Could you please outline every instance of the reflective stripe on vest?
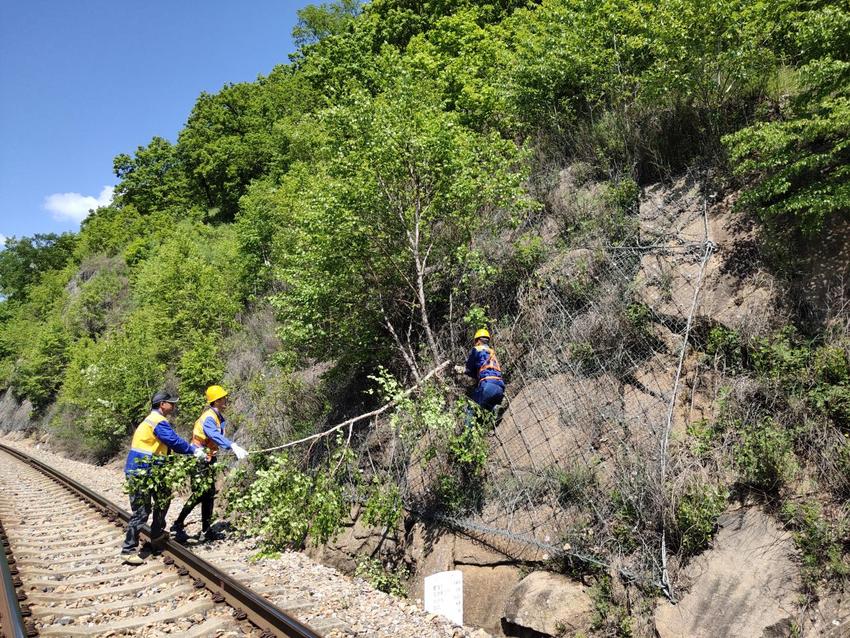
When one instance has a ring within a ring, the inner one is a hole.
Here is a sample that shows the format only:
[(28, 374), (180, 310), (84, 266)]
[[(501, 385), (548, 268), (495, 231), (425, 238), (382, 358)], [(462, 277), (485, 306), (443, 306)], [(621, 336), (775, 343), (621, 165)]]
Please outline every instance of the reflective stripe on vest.
[(208, 456), (212, 456), (218, 451), (219, 447), (215, 442), (206, 435), (203, 428), (203, 423), (209, 415), (212, 417), (220, 433), (224, 436), (224, 430), (222, 423), (215, 410), (209, 408), (204, 411), (200, 417), (195, 423), (193, 429), (192, 444), (205, 447), (208, 451)]
[(478, 351), (486, 350), (488, 354), (488, 358), (479, 369), (478, 373), (479, 381), (492, 380), (496, 380), (503, 381), (500, 365), (496, 357), (493, 349), (485, 345), (477, 346)]
[(147, 455), (164, 455), (168, 453), (168, 447), (157, 438), (154, 433), (154, 429), (158, 424), (166, 419), (162, 414), (154, 410), (138, 425), (134, 433), (131, 445), (131, 450)]

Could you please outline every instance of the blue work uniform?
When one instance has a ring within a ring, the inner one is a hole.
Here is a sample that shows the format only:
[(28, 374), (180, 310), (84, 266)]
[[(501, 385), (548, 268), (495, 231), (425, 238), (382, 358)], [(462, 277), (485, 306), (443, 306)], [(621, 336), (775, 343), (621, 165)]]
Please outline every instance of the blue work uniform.
[(131, 448), (125, 463), (125, 474), (149, 467), (152, 461), (156, 462), (156, 457), (165, 455), (172, 451), (182, 454), (192, 454), (196, 448), (179, 436), (165, 417), (155, 408), (136, 428), (131, 444)]
[(465, 373), (479, 382), (472, 395), (472, 400), (485, 410), (492, 411), (501, 403), (504, 395), (505, 385), (500, 366), (493, 349), (487, 344), (480, 344), (472, 348), (466, 362)]
[[(124, 469), (126, 475), (143, 474), (153, 464), (160, 462), (172, 451), (183, 454), (193, 454), (196, 447), (178, 436), (166, 418), (158, 409), (154, 409), (148, 415), (136, 428)], [(151, 539), (157, 539), (165, 532), (165, 519), (170, 503), (170, 494), (159, 494), (157, 498), (148, 491), (141, 492), (137, 491), (129, 495), (132, 514), (127, 527), (122, 553), (129, 554), (135, 550), (139, 541), (139, 530), (147, 522), (149, 515), (153, 515), (151, 526)]]

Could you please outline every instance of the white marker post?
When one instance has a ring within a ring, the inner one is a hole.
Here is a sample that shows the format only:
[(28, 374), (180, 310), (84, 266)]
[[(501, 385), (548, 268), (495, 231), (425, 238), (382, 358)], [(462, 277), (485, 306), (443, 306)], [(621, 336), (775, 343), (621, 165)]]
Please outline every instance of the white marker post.
[(436, 573), (424, 579), (424, 607), (426, 611), (444, 616), (457, 625), (463, 625), (463, 575), (461, 571), (455, 570)]

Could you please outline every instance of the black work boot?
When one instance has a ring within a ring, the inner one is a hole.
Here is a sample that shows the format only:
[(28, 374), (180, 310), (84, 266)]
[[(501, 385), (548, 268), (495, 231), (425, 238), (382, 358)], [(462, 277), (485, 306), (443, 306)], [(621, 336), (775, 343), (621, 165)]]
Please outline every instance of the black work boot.
[(202, 531), (198, 537), (198, 542), (201, 543), (222, 540), (226, 537), (224, 535), (210, 528)]
[(185, 544), (188, 540), (189, 537), (183, 526), (176, 523), (171, 526), (170, 530), (172, 534), (174, 541), (181, 544)]

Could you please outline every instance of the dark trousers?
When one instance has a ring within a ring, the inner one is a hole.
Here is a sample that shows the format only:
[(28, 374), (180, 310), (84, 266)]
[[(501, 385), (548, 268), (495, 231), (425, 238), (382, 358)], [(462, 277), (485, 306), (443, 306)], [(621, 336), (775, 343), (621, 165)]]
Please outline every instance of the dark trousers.
[[(200, 463), (197, 473), (192, 479), (192, 493), (174, 523), (175, 527), (184, 527), (186, 519), (197, 504), (201, 504), (202, 531), (206, 531), (211, 527), (216, 492), (215, 487), (214, 469), (215, 457), (211, 461)], [(210, 481), (209, 486), (205, 490), (202, 482)]]
[(130, 503), (132, 515), (128, 523), (125, 539), (122, 549), (122, 553), (131, 553), (138, 547), (140, 528), (145, 524), (152, 512), (151, 533), (152, 540), (158, 537), (165, 531), (165, 519), (170, 503), (170, 499), (153, 499), (152, 494), (148, 493), (134, 493), (130, 495)]
[(504, 396), (504, 386), (499, 383), (485, 381), (481, 381), (472, 394), (472, 400), (476, 403), (483, 409), (489, 411), (493, 411), (497, 405), (501, 403)]
[[(482, 380), (472, 393), (471, 399), (483, 410), (489, 412), (494, 412), (496, 407), (502, 402), (504, 395), (504, 388), (501, 384)], [(471, 427), (475, 418), (475, 411), (472, 405), (467, 405), (466, 412), (465, 427)]]

